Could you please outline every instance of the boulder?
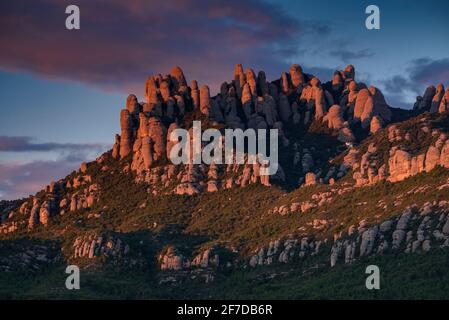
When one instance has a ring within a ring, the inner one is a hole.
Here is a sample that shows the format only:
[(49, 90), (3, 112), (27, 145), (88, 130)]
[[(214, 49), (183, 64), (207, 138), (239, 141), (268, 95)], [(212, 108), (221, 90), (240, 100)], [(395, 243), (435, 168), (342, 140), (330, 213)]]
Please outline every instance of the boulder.
[(418, 106), (418, 110), (423, 111), (430, 111), (431, 106), (434, 95), (435, 97), (436, 92), (436, 88), (434, 86), (431, 86), (427, 87)]
[(305, 184), (306, 186), (315, 185), (317, 183), (317, 179), (315, 174), (312, 172), (308, 172), (305, 177)]
[(201, 113), (206, 114), (204, 115), (209, 115), (210, 103), (210, 93), (209, 88), (207, 85), (203, 85), (200, 89), (200, 109)]
[(155, 117), (151, 117), (148, 122), (149, 128), (148, 136), (151, 138), (153, 144), (154, 152), (154, 160), (156, 161), (166, 159), (166, 151), (167, 131), (165, 127), (159, 118)]
[(304, 77), (302, 67), (297, 64), (293, 64), (290, 68), (290, 75), (292, 84), (294, 88), (296, 88), (304, 83)]
[(444, 95), (445, 95), (443, 83), (442, 85), (441, 83), (437, 85), (436, 90), (431, 102), (430, 112), (433, 113), (435, 113), (439, 111), (439, 107)]
[(374, 134), (382, 128), (382, 121), (380, 117), (379, 116), (375, 116), (371, 119), (370, 126), (370, 133)]
[(235, 66), (234, 73), (234, 80), (237, 98), (241, 98), (242, 95), (242, 91), (243, 87), (246, 82), (246, 78), (245, 73), (244, 73), (242, 64), (238, 64)]
[(441, 151), (440, 158), (439, 163), (440, 161), (440, 165), (446, 168), (449, 168), (449, 140), (446, 140), (446, 141)]
[(249, 86), (250, 90), (252, 96), (257, 96), (257, 82), (256, 77), (254, 72), (251, 68), (247, 68), (245, 73), (246, 77), (246, 82)]
[(176, 66), (174, 67), (173, 67), (170, 73), (171, 79), (172, 77), (172, 82), (175, 89), (177, 92), (182, 87), (186, 87), (187, 85), (187, 83), (183, 72), (181, 68), (177, 66)]
[(162, 82), (160, 85), (160, 92), (162, 99), (166, 104), (169, 99), (170, 99), (171, 94), (170, 90), (170, 86), (168, 82), (166, 81), (162, 81)]
[(397, 149), (389, 160), (388, 162), (390, 175), (388, 180), (392, 182), (402, 181), (403, 180), (411, 175), (411, 157), (409, 153), (405, 151)]
[(430, 146), (426, 154), (425, 161), (425, 168), (426, 172), (428, 172), (432, 170), (435, 166), (439, 164), (440, 158), (440, 153), (439, 149), (433, 146)]
[(448, 112), (449, 110), (449, 88), (448, 88), (445, 93), (442, 99), (441, 100), (438, 110), (439, 114), (440, 113)]
[(348, 64), (342, 72), (342, 75), (344, 79), (346, 84), (348, 84), (352, 81), (355, 80), (355, 70), (354, 66), (350, 64), (349, 66)]
[(379, 227), (375, 226), (374, 227), (369, 229), (364, 232), (363, 232), (361, 241), (360, 250), (360, 256), (365, 256), (370, 254), (373, 250), (377, 236), (378, 232), (378, 228)]
[(324, 116), (323, 121), (324, 122), (322, 123), (327, 122), (328, 126), (328, 128), (332, 129), (339, 130), (344, 127), (344, 120), (342, 114), (341, 107), (338, 105), (334, 105), (329, 108), (329, 109), (328, 113)]
[(198, 84), (196, 80), (192, 80), (190, 85), (191, 89), (191, 98), (193, 103), (194, 109), (196, 109), (200, 108), (200, 93), (198, 89)]
[(140, 106), (138, 102), (137, 98), (134, 94), (130, 94), (127, 98), (126, 104), (126, 108), (129, 112), (131, 114), (138, 114), (140, 111)]
[(127, 156), (131, 151), (132, 143), (133, 145), (134, 133), (133, 122), (129, 112), (127, 109), (122, 109), (120, 115), (121, 134), (120, 139), (120, 158), (123, 158)]

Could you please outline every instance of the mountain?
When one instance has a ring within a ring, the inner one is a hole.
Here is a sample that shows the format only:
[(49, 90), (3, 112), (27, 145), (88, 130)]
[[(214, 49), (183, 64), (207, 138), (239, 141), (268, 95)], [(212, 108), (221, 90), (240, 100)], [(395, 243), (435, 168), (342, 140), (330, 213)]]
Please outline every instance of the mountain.
[[(295, 64), (277, 80), (267, 82), (264, 71), (256, 72), (239, 64), (234, 69), (234, 79), (221, 85), (220, 93), (211, 98), (209, 87), (194, 80), (188, 84), (181, 68), (175, 66), (168, 75), (150, 76), (145, 84), (144, 103), (131, 93), (120, 113), (121, 132), (111, 149), (92, 162), (81, 164), (80, 168), (27, 198), (0, 202), (0, 296), (14, 298), (384, 298), (448, 298), (449, 280), (447, 273), (449, 238), (449, 92), (441, 85), (428, 87), (410, 111), (390, 107), (379, 89), (357, 81), (354, 65), (335, 72), (332, 80), (324, 83)], [(214, 128), (224, 133), (226, 129), (277, 129), (279, 134), (279, 167), (274, 175), (261, 174), (267, 163), (250, 163), (247, 145), (243, 164), (173, 164), (169, 157), (176, 144), (169, 136), (179, 128), (194, 134), (194, 120), (201, 121), (202, 130)], [(384, 289), (377, 292), (365, 290), (365, 266), (373, 264), (380, 266)], [(65, 288), (65, 267), (70, 264), (82, 269), (81, 285), (84, 290), (70, 291)]]

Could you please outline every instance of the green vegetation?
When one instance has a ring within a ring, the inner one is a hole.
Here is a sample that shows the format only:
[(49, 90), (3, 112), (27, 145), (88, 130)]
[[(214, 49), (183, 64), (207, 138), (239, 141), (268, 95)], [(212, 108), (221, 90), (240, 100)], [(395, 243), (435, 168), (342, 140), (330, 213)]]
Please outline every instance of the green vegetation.
[[(218, 276), (214, 282), (207, 284), (200, 281), (189, 281), (182, 284), (182, 289), (170, 283), (160, 283), (153, 273), (144, 270), (122, 271), (105, 266), (100, 270), (86, 270), (81, 273), (81, 290), (66, 290), (64, 267), (60, 266), (45, 269), (38, 275), (24, 272), (0, 273), (0, 299), (209, 299), (359, 299), (449, 299), (449, 274), (447, 270), (449, 259), (448, 251), (436, 250), (431, 252), (411, 255), (383, 256), (361, 260), (351, 265), (338, 265), (333, 268), (318, 268), (311, 263), (300, 266), (293, 264), (271, 266), (233, 272), (229, 274)], [(365, 272), (366, 266), (372, 264), (379, 265), (381, 281), (381, 290), (367, 290), (365, 286), (366, 275)]]
[[(118, 298), (154, 299), (167, 298), (226, 298), (303, 299), (322, 298), (329, 299), (352, 298), (448, 298), (449, 280), (447, 269), (449, 256), (445, 250), (434, 250), (426, 254), (388, 255), (361, 260), (352, 265), (338, 265), (329, 269), (329, 256), (319, 256), (283, 265), (275, 264), (254, 269), (222, 268), (214, 273), (215, 281), (206, 285), (202, 273), (192, 275), (189, 270), (176, 273), (158, 271), (157, 256), (171, 246), (189, 259), (204, 249), (214, 246), (222, 251), (220, 266), (239, 257), (247, 258), (250, 253), (271, 241), (291, 235), (330, 238), (363, 220), (372, 225), (399, 215), (409, 206), (421, 206), (428, 201), (437, 202), (449, 199), (449, 188), (437, 188), (449, 182), (449, 170), (438, 166), (429, 173), (422, 173), (397, 183), (382, 182), (362, 188), (354, 188), (350, 176), (337, 181), (334, 185), (319, 184), (314, 186), (295, 188), (295, 184), (303, 173), (291, 164), (294, 151), (291, 147), (281, 151), (281, 164), (287, 174), (286, 184), (266, 187), (259, 184), (191, 196), (183, 195), (151, 195), (146, 183), (136, 183), (134, 172), (123, 172), (131, 157), (116, 162), (108, 152), (101, 163), (93, 162), (88, 165), (87, 173), (99, 187), (101, 198), (91, 207), (51, 217), (48, 227), (38, 226), (29, 233), (23, 223), (15, 233), (0, 235), (0, 258), (15, 254), (17, 248), (39, 244), (52, 247), (55, 252), (63, 252), (63, 259), (38, 268), (34, 271), (17, 269), (13, 272), (0, 272), (0, 298), (85, 298), (89, 299)], [(95, 234), (115, 235), (131, 247), (130, 256), (143, 262), (131, 267), (112, 266), (99, 258), (96, 264), (78, 259), (75, 263), (81, 266), (91, 265), (82, 272), (82, 290), (76, 292), (65, 290), (65, 264), (70, 263), (75, 237)], [(328, 160), (341, 153), (345, 147), (324, 129), (312, 123), (309, 132), (291, 136), (291, 144), (295, 141), (312, 153), (316, 164), (325, 171), (329, 165)], [(400, 145), (413, 154), (421, 153), (423, 146), (433, 143), (432, 128), (449, 128), (448, 117), (424, 115), (398, 124), (399, 129), (407, 129), (411, 137)], [(378, 158), (384, 162), (389, 149), (395, 144), (388, 141), (386, 129), (369, 137), (358, 146), (363, 153), (371, 142), (376, 144)], [(367, 291), (364, 286), (366, 264), (377, 264), (381, 267), (382, 291)], [(302, 212), (292, 212), (282, 215), (273, 212), (274, 208), (313, 201), (316, 206)], [(0, 211), (18, 207), (24, 200), (12, 202), (0, 202)], [(427, 117), (431, 124), (428, 134), (419, 128), (420, 121)], [(315, 219), (327, 222), (319, 231), (312, 227)], [(73, 172), (63, 180), (64, 184), (73, 179), (78, 173)], [(22, 222), (25, 216), (16, 214), (11, 221)], [(69, 191), (61, 190), (59, 196), (67, 197)], [(341, 156), (334, 159), (336, 164), (343, 160)], [(294, 128), (286, 126), (285, 130), (294, 132)], [(45, 190), (37, 194), (45, 198)], [(167, 281), (171, 277), (177, 281)]]

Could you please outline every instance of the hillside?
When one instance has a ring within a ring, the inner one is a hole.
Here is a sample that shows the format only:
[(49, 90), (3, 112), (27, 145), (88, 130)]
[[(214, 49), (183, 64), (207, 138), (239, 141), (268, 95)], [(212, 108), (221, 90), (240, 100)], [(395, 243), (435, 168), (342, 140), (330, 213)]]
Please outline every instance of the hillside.
[[(54, 181), (34, 195), (20, 200), (0, 201), (0, 296), (8, 298), (287, 298), (447, 298), (449, 280), (446, 275), (449, 239), (449, 92), (441, 85), (429, 87), (411, 111), (391, 108), (378, 88), (356, 81), (355, 67), (351, 65), (334, 73), (333, 79), (324, 83), (295, 64), (277, 80), (268, 82), (264, 74), (236, 65), (233, 80), (223, 83), (219, 94), (211, 98), (208, 86), (192, 81), (188, 85), (183, 70), (175, 66), (168, 75), (149, 76), (145, 86), (143, 103), (132, 93), (120, 113), (121, 132), (110, 150), (58, 181)], [(244, 164), (172, 164), (169, 155), (174, 146), (169, 134), (180, 127), (191, 131), (194, 119), (202, 122), (202, 129), (277, 129), (279, 133), (279, 168), (274, 176), (261, 175), (264, 164), (251, 164), (246, 156)], [(88, 289), (79, 295), (64, 289), (64, 269), (67, 264), (79, 265), (83, 270), (82, 285)], [(375, 293), (364, 290), (364, 265), (379, 264), (386, 290)]]

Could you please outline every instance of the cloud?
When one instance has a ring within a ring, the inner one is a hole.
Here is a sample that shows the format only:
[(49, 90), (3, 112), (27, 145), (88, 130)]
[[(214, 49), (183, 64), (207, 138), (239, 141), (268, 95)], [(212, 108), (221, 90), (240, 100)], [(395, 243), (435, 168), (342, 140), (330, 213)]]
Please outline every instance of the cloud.
[(198, 0), (148, 1), (141, 0), (77, 1), (81, 15), (81, 30), (65, 30), (65, 8), (72, 1), (38, 0), (26, 0), (19, 3), (14, 1), (1, 1), (0, 8), (0, 67), (10, 70), (27, 70), (50, 77), (64, 78), (114, 88), (143, 91), (142, 84), (147, 76), (156, 73), (167, 73), (175, 65), (180, 65), (189, 79), (199, 79), (214, 88), (219, 88), (220, 82), (231, 77), (234, 65), (239, 62), (257, 69), (268, 65), (267, 74), (280, 72), (287, 67), (284, 61), (295, 54), (302, 34), (324, 34), (329, 32), (329, 27), (318, 22), (306, 25), (282, 10), (278, 4), (255, 0), (229, 0), (207, 1)]
[(337, 49), (339, 50), (335, 50), (329, 51), (330, 55), (340, 58), (343, 62), (348, 63), (352, 62), (352, 61), (357, 59), (368, 58), (374, 56), (375, 54), (367, 49), (359, 50), (358, 51), (343, 49)]
[(412, 107), (413, 100), (415, 96), (423, 94), (427, 86), (442, 83), (447, 87), (449, 86), (449, 58), (437, 59), (431, 59), (427, 57), (413, 60), (408, 63), (403, 74), (399, 75), (395, 75), (389, 78), (385, 79), (381, 82), (388, 100), (391, 105), (409, 109)]
[[(14, 161), (0, 161), (0, 200), (5, 199), (14, 199), (34, 194), (45, 186), (49, 184), (51, 180), (56, 180), (63, 177), (79, 167), (80, 163), (84, 161), (88, 161), (93, 159), (110, 147), (106, 145), (98, 143), (85, 144), (67, 143), (34, 143), (30, 137), (16, 136), (0, 136), (0, 153), (6, 154), (10, 153), (15, 154), (20, 153), (22, 158), (27, 160), (26, 162), (15, 160), (20, 157), (14, 156)], [(46, 158), (50, 157), (51, 160), (36, 159), (35, 154), (41, 152)], [(31, 162), (28, 160), (34, 158)]]
[(323, 82), (325, 82), (332, 78), (333, 74), (334, 73), (336, 69), (326, 67), (308, 66), (304, 66), (303, 68), (304, 72), (309, 73), (307, 74), (312, 74), (317, 77)]
[(411, 84), (409, 80), (404, 77), (400, 75), (396, 75), (392, 77), (383, 81), (383, 85), (388, 88), (389, 92), (394, 92), (398, 94), (403, 93), (406, 89), (410, 87)]
[(12, 162), (0, 162), (0, 200), (10, 200), (28, 196), (29, 195), (34, 194), (50, 183), (51, 180), (57, 180), (63, 177), (79, 166), (79, 163), (68, 162), (64, 159), (56, 161), (36, 161), (24, 164)]
[(31, 137), (21, 136), (0, 136), (0, 151), (15, 152), (46, 151), (85, 151), (90, 150), (95, 151), (102, 150), (106, 147), (102, 144), (97, 143), (89, 144), (62, 143), (33, 143)]
[(434, 60), (429, 58), (421, 58), (412, 61), (410, 67), (408, 68), (409, 72), (409, 77), (412, 83), (416, 83), (418, 85), (423, 85), (427, 86), (432, 84), (434, 85), (440, 83), (444, 84), (449, 85), (449, 58), (438, 59)]

